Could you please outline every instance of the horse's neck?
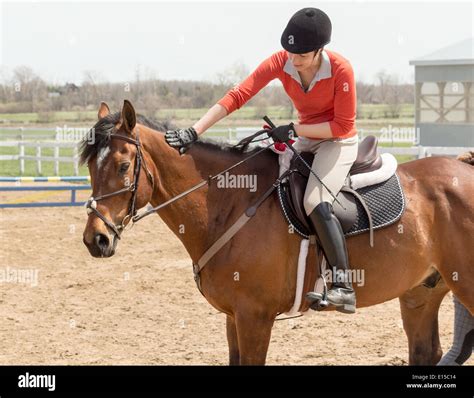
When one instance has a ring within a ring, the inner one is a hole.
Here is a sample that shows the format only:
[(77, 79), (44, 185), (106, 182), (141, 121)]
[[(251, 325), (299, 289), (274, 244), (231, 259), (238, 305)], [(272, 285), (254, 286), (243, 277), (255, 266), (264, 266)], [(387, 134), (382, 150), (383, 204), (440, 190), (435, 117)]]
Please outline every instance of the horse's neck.
[[(180, 156), (177, 150), (171, 147), (165, 142), (163, 134), (155, 132), (153, 130), (141, 127), (141, 140), (146, 153), (151, 157), (153, 172), (155, 180), (155, 189), (152, 196), (151, 205), (156, 206), (169, 200), (200, 182), (208, 176), (212, 168), (212, 159), (206, 158), (198, 149), (192, 148), (192, 156)], [(208, 240), (214, 238), (215, 219), (217, 214), (222, 211), (222, 203), (229, 205), (228, 201), (213, 203), (209, 198), (209, 188), (205, 186), (181, 198), (159, 211), (159, 215), (167, 225), (182, 242), (193, 260), (197, 261), (210, 244)]]

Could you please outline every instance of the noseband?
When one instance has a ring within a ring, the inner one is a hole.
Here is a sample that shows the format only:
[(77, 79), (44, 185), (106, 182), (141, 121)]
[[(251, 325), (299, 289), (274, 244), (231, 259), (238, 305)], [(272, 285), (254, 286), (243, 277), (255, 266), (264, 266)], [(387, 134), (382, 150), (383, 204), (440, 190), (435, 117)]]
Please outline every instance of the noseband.
[[(135, 145), (137, 149), (135, 161), (134, 174), (134, 181), (128, 186), (114, 192), (98, 196), (99, 197), (90, 197), (86, 203), (87, 215), (94, 214), (99, 218), (114, 232), (119, 240), (128, 219), (129, 222), (137, 213), (136, 204), (136, 200), (138, 189), (139, 180), (142, 164), (152, 185), (152, 190), (154, 187), (154, 183), (153, 176), (146, 165), (142, 150), (141, 144), (139, 140), (139, 134), (137, 128), (136, 136), (136, 140), (122, 135), (114, 134), (110, 134), (111, 138), (119, 139), (131, 143)], [(121, 194), (126, 192), (132, 192), (127, 215), (123, 219), (120, 225), (116, 225), (97, 210), (97, 202), (104, 199)]]

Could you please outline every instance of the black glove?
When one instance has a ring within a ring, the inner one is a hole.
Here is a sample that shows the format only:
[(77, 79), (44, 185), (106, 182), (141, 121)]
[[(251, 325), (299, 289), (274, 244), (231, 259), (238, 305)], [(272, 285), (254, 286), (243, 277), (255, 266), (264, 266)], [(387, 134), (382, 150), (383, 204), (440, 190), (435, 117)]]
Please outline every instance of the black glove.
[(165, 133), (165, 139), (170, 146), (179, 149), (183, 149), (183, 151), (193, 144), (194, 142), (198, 140), (198, 135), (196, 130), (192, 127), (186, 129), (170, 130)]
[(294, 128), (294, 125), (295, 124), (291, 123), (288, 125), (279, 126), (270, 131), (268, 134), (275, 142), (283, 142), (281, 143), (287, 142), (297, 136), (296, 132)]

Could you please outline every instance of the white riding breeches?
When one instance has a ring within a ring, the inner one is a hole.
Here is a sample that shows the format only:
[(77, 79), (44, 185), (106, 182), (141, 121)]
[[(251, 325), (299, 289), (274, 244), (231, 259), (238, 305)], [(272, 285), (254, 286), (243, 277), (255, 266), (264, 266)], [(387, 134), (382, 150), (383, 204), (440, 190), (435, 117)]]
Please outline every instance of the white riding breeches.
[[(344, 184), (349, 171), (357, 157), (358, 149), (358, 136), (357, 135), (344, 139), (311, 139), (304, 137), (298, 137), (293, 146), (299, 152), (313, 152), (315, 155), (312, 165), (312, 169), (334, 195), (337, 195)], [(317, 179), (311, 172), (310, 174), (304, 197), (304, 205), (307, 216), (311, 213), (318, 204), (325, 202), (333, 203), (334, 199), (328, 191)]]

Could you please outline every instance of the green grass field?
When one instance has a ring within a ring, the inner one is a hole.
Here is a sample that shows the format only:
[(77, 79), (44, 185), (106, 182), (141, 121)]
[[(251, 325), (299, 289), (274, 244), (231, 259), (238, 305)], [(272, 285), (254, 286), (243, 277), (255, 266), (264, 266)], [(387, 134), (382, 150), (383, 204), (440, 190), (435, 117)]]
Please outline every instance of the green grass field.
[[(20, 169), (19, 160), (11, 160), (7, 161), (0, 161), (0, 176), (18, 176), (20, 173)], [(73, 163), (60, 162), (59, 166), (60, 176), (74, 176), (74, 170)], [(42, 171), (41, 176), (54, 176), (54, 162), (42, 161)], [(24, 176), (37, 176), (36, 167), (36, 162), (25, 160), (25, 171)], [(18, 154), (18, 149), (14, 147), (0, 147), (0, 155), (11, 155)], [(59, 156), (69, 157), (73, 156), (73, 148), (60, 148), (59, 152)], [(42, 148), (42, 156), (54, 156), (53, 148)], [(25, 155), (30, 155), (34, 156), (36, 153), (36, 149), (27, 147), (25, 149)], [(79, 166), (79, 175), (88, 175), (88, 170), (86, 166)]]
[[(30, 113), (0, 114), (0, 140), (10, 140), (17, 141), (21, 139), (29, 141), (42, 140), (54, 140), (56, 135), (55, 127), (77, 127), (90, 129), (98, 118), (95, 111), (80, 112), (72, 111), (70, 112), (51, 112), (46, 114)], [(263, 109), (251, 106), (245, 106), (218, 123), (215, 127), (222, 130), (217, 132), (207, 131), (206, 136), (210, 138), (227, 138), (228, 134), (225, 129), (240, 127), (254, 127), (257, 132), (263, 124), (260, 113), (264, 112), (277, 124), (282, 124), (297, 119), (294, 114), (291, 118), (286, 108), (274, 106)], [(413, 126), (413, 104), (402, 104), (399, 118), (386, 118), (387, 106), (382, 104), (361, 104), (359, 108), (357, 123), (357, 130), (367, 130), (378, 131), (383, 128)], [(178, 127), (184, 127), (197, 120), (206, 112), (208, 108), (198, 108), (196, 109), (161, 109), (153, 115), (147, 115), (159, 120), (172, 120)], [(0, 175), (7, 176), (19, 176), (19, 161), (0, 161)], [(60, 175), (66, 176), (73, 175), (73, 163), (59, 163)], [(25, 161), (25, 176), (37, 176), (35, 161)], [(42, 175), (54, 175), (54, 162), (42, 162)], [(11, 147), (0, 147), (0, 155), (17, 154), (19, 148)], [(72, 156), (72, 148), (60, 148), (60, 156)], [(53, 148), (43, 148), (41, 153), (45, 156), (53, 156)], [(400, 162), (412, 160), (411, 156), (401, 155), (397, 157)], [(35, 155), (35, 148), (25, 148), (25, 155)], [(87, 168), (83, 166), (79, 170), (81, 175), (87, 175)], [(2, 128), (2, 126), (16, 127), (14, 130)], [(47, 131), (43, 130), (37, 126), (52, 129)], [(29, 128), (22, 131), (20, 127)], [(403, 144), (396, 144), (396, 146), (406, 146)]]
[[(57, 111), (59, 112), (36, 113), (6, 113), (0, 114), (0, 124), (9, 125), (19, 125), (38, 124), (55, 126), (70, 123), (92, 123), (96, 121), (97, 115), (97, 111)], [(379, 119), (393, 119), (394, 121), (406, 119), (413, 119), (414, 115), (414, 111), (413, 104), (404, 104), (400, 105), (400, 117), (392, 118), (386, 104), (359, 104), (358, 120), (364, 120), (375, 121)], [(290, 116), (287, 108), (280, 106), (270, 106), (263, 108), (252, 106), (245, 106), (230, 115), (225, 119), (248, 120), (260, 121), (262, 111), (277, 120), (296, 118), (295, 114)], [(209, 108), (190, 108), (188, 109), (160, 109), (150, 116), (160, 120), (172, 119), (176, 121), (185, 120), (198, 120)]]
[[(36, 161), (25, 161), (25, 171), (24, 176), (54, 176), (54, 163), (43, 161), (42, 164), (42, 174), (36, 174)], [(19, 161), (15, 160), (9, 161), (0, 161), (0, 176), (18, 176), (20, 173)], [(61, 176), (73, 176), (74, 173), (73, 163), (60, 163), (59, 170)], [(409, 155), (395, 155), (399, 163), (402, 163), (413, 160), (417, 157)], [(0, 147), (0, 154), (4, 155), (17, 153), (16, 148)], [(72, 149), (66, 148), (61, 148), (59, 156), (72, 156)], [(43, 148), (41, 153), (45, 156), (53, 156), (53, 149), (47, 148)], [(79, 175), (88, 175), (88, 170), (86, 166), (79, 166)], [(35, 148), (25, 148), (25, 155), (35, 155)], [(411, 146), (408, 144), (399, 144), (396, 146)], [(380, 144), (380, 146), (390, 146), (387, 144)]]

